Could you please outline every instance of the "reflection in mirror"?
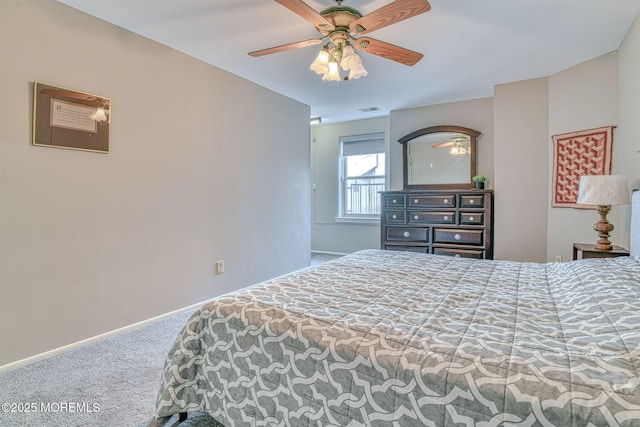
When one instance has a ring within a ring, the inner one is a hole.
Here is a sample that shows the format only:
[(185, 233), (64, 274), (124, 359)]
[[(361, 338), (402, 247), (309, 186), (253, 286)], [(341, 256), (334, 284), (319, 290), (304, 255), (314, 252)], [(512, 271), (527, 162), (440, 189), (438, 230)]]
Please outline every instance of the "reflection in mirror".
[(433, 184), (468, 184), (470, 175), (470, 162), (469, 137), (458, 133), (433, 133), (416, 138), (408, 143), (407, 150), (408, 184), (411, 185), (428, 183)]
[(399, 142), (403, 144), (404, 178), (404, 189), (457, 188), (474, 188), (471, 178), (475, 173), (475, 156), (476, 138), (480, 133), (471, 129), (454, 126), (436, 126), (416, 131), (400, 139)]

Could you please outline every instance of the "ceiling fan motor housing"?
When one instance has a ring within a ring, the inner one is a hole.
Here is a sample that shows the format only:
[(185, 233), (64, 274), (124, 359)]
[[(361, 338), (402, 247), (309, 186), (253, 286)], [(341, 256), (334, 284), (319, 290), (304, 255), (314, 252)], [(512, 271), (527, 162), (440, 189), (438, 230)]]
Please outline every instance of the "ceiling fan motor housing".
[[(333, 24), (337, 28), (346, 28), (346, 31), (349, 32), (349, 27), (352, 22), (362, 17), (362, 14), (356, 9), (344, 6), (336, 6), (334, 7), (328, 8), (320, 12), (320, 15)], [(332, 32), (320, 26), (316, 28), (323, 34), (326, 35)]]
[(329, 39), (334, 46), (332, 53), (331, 53), (335, 60), (339, 62), (342, 56), (342, 48), (347, 45), (352, 37), (350, 33), (349, 25), (356, 20), (362, 17), (362, 14), (357, 10), (351, 7), (341, 6), (338, 0), (338, 6), (328, 8), (320, 12), (319, 14), (334, 25), (334, 29), (328, 29), (321, 26), (316, 27), (319, 32)]

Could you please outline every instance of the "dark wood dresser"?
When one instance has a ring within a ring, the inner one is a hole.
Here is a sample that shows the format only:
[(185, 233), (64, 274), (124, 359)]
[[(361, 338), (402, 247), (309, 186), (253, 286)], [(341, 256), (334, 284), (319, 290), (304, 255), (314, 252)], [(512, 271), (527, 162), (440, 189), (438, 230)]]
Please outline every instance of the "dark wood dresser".
[(389, 250), (416, 251), (435, 254), (476, 258), (493, 259), (493, 190), (417, 190), (389, 191), (381, 193), (382, 208), (381, 219), (381, 248)]

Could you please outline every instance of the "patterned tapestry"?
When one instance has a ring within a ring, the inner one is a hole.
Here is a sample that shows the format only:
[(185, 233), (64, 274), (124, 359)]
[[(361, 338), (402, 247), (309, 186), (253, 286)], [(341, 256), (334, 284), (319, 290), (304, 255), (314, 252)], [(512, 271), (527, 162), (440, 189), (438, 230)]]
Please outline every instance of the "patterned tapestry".
[(611, 163), (611, 154), (613, 135), (613, 126), (599, 128), (553, 136), (554, 148), (553, 163), (553, 181), (552, 188), (553, 192), (552, 207), (592, 208), (589, 206), (576, 204), (578, 194), (580, 177), (584, 175), (610, 175)]

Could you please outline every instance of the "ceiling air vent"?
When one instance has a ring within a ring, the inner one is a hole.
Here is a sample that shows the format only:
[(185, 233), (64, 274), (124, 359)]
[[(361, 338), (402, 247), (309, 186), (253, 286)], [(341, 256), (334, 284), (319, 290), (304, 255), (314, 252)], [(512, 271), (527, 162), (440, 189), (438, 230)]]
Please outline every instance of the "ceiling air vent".
[(358, 111), (363, 112), (369, 112), (381, 110), (381, 108), (377, 106), (373, 106), (371, 107), (367, 107), (358, 109)]

